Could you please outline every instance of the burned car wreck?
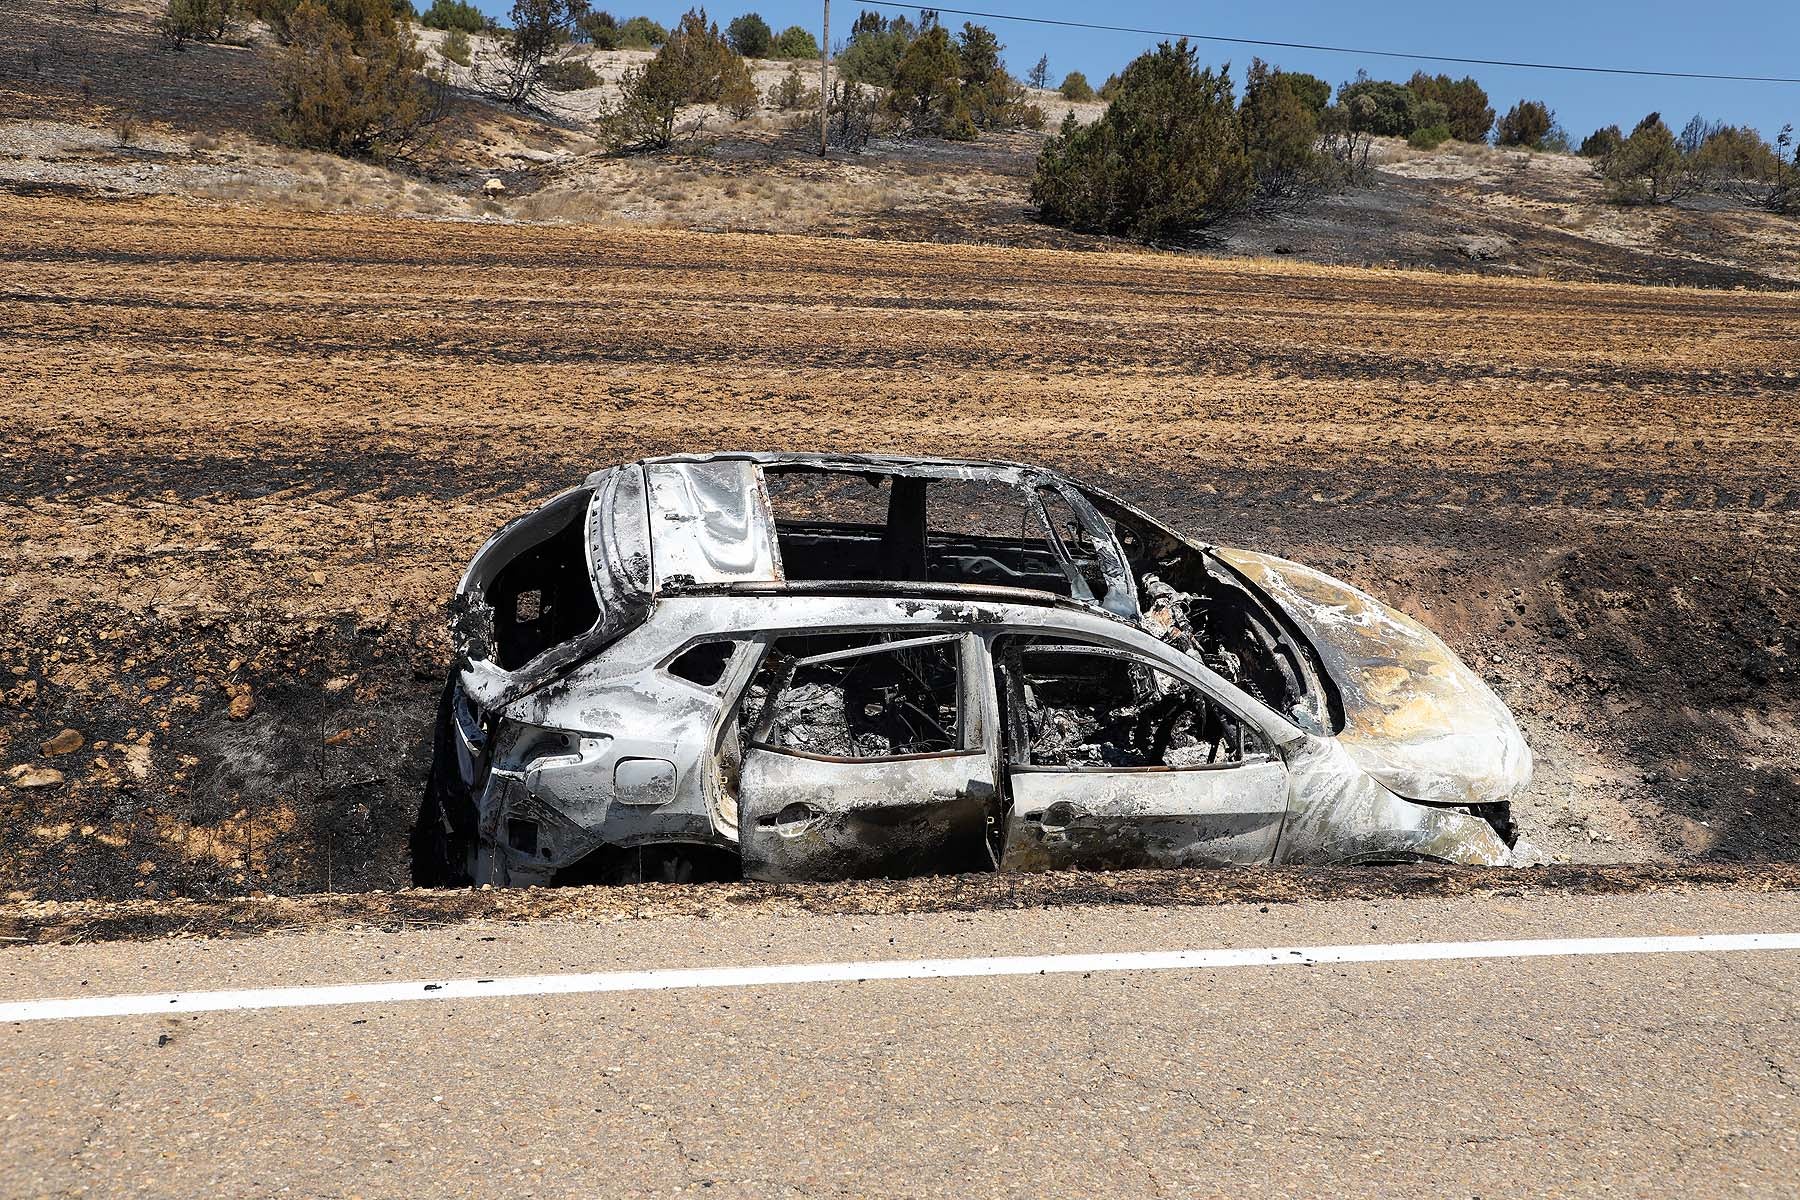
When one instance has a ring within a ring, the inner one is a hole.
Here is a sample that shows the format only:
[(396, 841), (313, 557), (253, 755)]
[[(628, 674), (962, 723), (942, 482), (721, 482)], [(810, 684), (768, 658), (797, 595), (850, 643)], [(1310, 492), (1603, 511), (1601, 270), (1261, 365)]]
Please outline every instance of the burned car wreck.
[(477, 553), (450, 606), (454, 660), (438, 713), (433, 770), (412, 840), (420, 884), (835, 879), (965, 871), (1431, 861), (1499, 865), (1534, 860), (1512, 829), (1509, 803), (1529, 782), (1532, 758), (1507, 707), (1423, 626), (1345, 584), (1287, 560), (1188, 540), (1125, 502), (1048, 470), (1008, 463), (826, 455), (725, 454), (654, 459), (606, 469), (504, 528)]

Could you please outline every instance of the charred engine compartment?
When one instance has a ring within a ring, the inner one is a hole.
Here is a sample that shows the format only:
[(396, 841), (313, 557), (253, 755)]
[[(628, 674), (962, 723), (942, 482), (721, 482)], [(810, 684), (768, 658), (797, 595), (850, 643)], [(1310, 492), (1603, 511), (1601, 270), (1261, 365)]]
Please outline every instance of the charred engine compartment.
[(1136, 580), (1142, 624), (1147, 631), (1198, 661), (1309, 732), (1325, 734), (1342, 727), (1341, 705), (1325, 674), (1313, 660), (1303, 641), (1284, 628), (1281, 620), (1221, 561), (1178, 540), (1103, 497), (1092, 498), (1109, 523)]

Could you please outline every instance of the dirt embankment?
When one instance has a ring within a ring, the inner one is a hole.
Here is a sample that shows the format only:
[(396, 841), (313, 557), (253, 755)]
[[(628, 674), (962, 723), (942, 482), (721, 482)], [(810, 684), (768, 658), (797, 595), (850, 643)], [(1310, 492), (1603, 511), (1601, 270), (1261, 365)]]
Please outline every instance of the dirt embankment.
[(0, 572), (0, 891), (65, 898), (390, 888), (405, 881), (404, 836), (421, 780), (424, 740), (445, 656), (440, 607), (466, 559), (495, 526), (600, 464), (661, 452), (736, 447), (972, 454), (1046, 461), (1113, 487), (1202, 536), (1294, 556), (1368, 588), (1440, 630), (1516, 709), (1539, 758), (1538, 782), (1520, 812), (1527, 833), (1562, 860), (1800, 859), (1800, 593), (1791, 435), (1800, 402), (1800, 296), (1500, 281), (1272, 263), (784, 238), (504, 227), (0, 197)]

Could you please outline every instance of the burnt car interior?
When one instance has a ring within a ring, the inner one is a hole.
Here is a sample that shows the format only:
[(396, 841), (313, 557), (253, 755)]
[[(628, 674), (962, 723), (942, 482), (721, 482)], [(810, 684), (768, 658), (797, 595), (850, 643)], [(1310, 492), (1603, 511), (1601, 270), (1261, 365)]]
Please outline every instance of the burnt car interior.
[(873, 580), (1011, 586), (1088, 599), (1103, 594), (1064, 570), (1050, 536), (1022, 490), (1006, 482), (768, 466), (764, 472), (786, 579), (797, 581)]
[(570, 505), (564, 523), (549, 536), (521, 552), (498, 571), (482, 597), (493, 613), (495, 663), (504, 669), (516, 671), (545, 650), (577, 636), (593, 626), (600, 612), (588, 573), (584, 541), (585, 505)]
[(1318, 732), (1342, 727), (1341, 706), (1320, 672), (1303, 662), (1300, 639), (1285, 636), (1277, 617), (1256, 600), (1223, 564), (1153, 525), (1105, 496), (1088, 496), (1112, 530), (1138, 585), (1143, 623), (1149, 632), (1189, 655), (1273, 709)]
[(848, 634), (781, 638), (770, 648), (742, 703), (740, 726), (746, 745), (817, 757), (871, 759), (942, 753), (961, 749), (957, 640), (953, 635), (895, 640), (891, 634)]
[(1009, 759), (1015, 766), (1042, 768), (1183, 768), (1231, 766), (1269, 753), (1258, 735), (1193, 686), (1131, 656), (1099, 646), (1059, 643), (1049, 639), (1009, 634), (994, 641), (994, 660), (1004, 727), (1008, 730)]
[[(918, 476), (827, 469), (806, 465), (763, 468), (786, 578), (792, 581), (871, 581), (983, 584), (1025, 588), (1093, 602), (1120, 592), (1122, 582), (1108, 579), (1093, 532), (1059, 489), (1041, 482), (1026, 489), (1001, 480)], [(1284, 635), (1275, 618), (1204, 554), (1102, 496), (1088, 497), (1125, 554), (1145, 627), (1278, 711), (1323, 730), (1329, 717), (1312, 687), (1295, 640)]]

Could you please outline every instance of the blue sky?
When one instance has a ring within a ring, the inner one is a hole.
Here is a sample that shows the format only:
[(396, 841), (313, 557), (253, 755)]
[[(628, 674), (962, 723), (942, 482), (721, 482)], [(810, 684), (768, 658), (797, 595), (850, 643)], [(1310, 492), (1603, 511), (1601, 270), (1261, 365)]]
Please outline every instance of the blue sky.
[[(1800, 77), (1800, 0), (1718, 0), (1709, 4), (1669, 0), (1514, 0), (1509, 5), (1388, 0), (1378, 4), (1347, 4), (1340, 0), (1289, 0), (1281, 4), (1198, 5), (1134, 0), (983, 0), (961, 8), (1148, 28), (1474, 57), (1706, 72)], [(1255, 52), (1283, 67), (1311, 72), (1336, 83), (1352, 77), (1360, 65), (1376, 78), (1406, 79), (1415, 68), (1476, 76), (1500, 112), (1522, 97), (1545, 99), (1575, 140), (1607, 122), (1629, 128), (1648, 111), (1659, 110), (1676, 130), (1695, 112), (1736, 124), (1753, 124), (1771, 138), (1788, 121), (1800, 126), (1800, 85), (1659, 79), (1418, 63), (1304, 51), (1276, 51), (1203, 43), (1201, 55), (1242, 68)], [(1096, 84), (1160, 39), (1151, 36), (1066, 29), (988, 20), (1002, 40), (1010, 67), (1021, 76), (1045, 53), (1055, 80), (1071, 69), (1081, 69)], [(708, 11), (721, 25), (742, 11), (756, 10), (777, 29), (797, 22), (818, 33), (820, 3), (748, 0)], [(684, 4), (624, 4), (611, 10), (620, 17), (642, 12), (670, 25), (688, 6)], [(834, 41), (861, 6), (842, 2), (833, 5)], [(503, 18), (511, 0), (477, 0), (481, 8)], [(944, 15), (953, 29), (967, 18)]]

